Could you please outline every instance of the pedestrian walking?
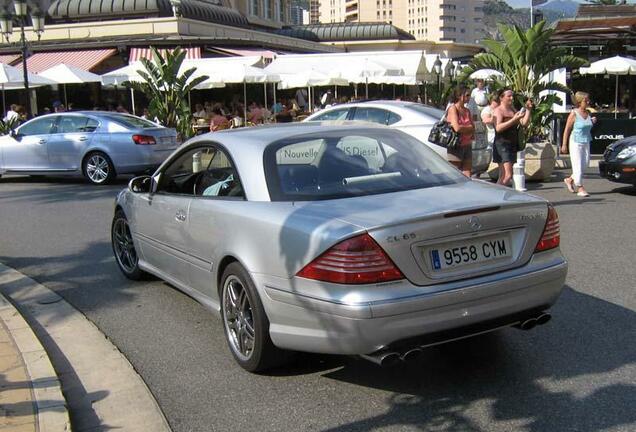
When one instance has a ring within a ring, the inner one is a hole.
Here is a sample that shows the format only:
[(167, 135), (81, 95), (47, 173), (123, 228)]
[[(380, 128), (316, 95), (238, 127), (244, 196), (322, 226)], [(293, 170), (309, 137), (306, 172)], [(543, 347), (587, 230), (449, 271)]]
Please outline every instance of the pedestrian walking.
[(470, 177), (472, 166), (472, 151), (471, 147), (474, 136), (475, 129), (470, 110), (466, 106), (470, 98), (470, 91), (467, 87), (459, 86), (454, 90), (452, 97), (451, 104), (447, 109), (447, 120), (460, 137), (459, 144), (455, 149), (448, 149), (447, 154), (448, 161), (458, 168), (465, 176)]
[(574, 95), (573, 100), (575, 107), (571, 112), (567, 119), (561, 147), (561, 153), (564, 154), (570, 153), (572, 169), (572, 174), (563, 180), (569, 192), (576, 193), (581, 197), (588, 197), (589, 193), (584, 188), (582, 182), (583, 173), (585, 169), (589, 164), (590, 156), (591, 130), (596, 121), (596, 117), (592, 117), (588, 109), (590, 102), (589, 94), (578, 90)]
[(533, 103), (531, 99), (527, 99), (524, 106), (518, 113), (513, 106), (514, 96), (514, 92), (510, 89), (503, 89), (499, 94), (499, 105), (494, 111), (495, 133), (493, 148), (493, 162), (498, 163), (499, 167), (499, 175), (497, 183), (508, 186), (511, 182), (513, 173), (513, 165), (517, 160), (517, 153), (519, 150), (519, 127), (525, 127), (529, 124)]

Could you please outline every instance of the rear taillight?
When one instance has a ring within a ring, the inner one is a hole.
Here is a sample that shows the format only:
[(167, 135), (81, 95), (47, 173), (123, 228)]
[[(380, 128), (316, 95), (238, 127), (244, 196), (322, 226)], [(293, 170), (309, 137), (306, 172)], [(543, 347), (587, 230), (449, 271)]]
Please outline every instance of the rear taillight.
[(552, 205), (548, 204), (548, 217), (541, 237), (535, 249), (535, 252), (543, 251), (558, 247), (560, 243), (560, 230), (558, 214)]
[(156, 139), (152, 136), (135, 134), (131, 136), (136, 145), (155, 145), (156, 143)]
[(400, 271), (382, 249), (367, 233), (342, 241), (328, 250), (306, 266), (296, 275), (300, 277), (328, 282), (346, 284), (365, 284), (386, 282), (405, 278)]

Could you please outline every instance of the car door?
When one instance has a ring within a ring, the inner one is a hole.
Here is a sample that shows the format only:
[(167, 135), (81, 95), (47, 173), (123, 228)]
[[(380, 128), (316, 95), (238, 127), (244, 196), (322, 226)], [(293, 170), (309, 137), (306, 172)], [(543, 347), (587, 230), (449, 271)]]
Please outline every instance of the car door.
[(48, 142), (50, 134), (57, 116), (45, 116), (34, 119), (24, 124), (17, 129), (16, 136), (12, 139), (5, 140), (3, 144), (4, 168), (9, 171), (45, 171), (50, 170), (50, 164), (48, 154)]
[(188, 257), (190, 261), (190, 283), (192, 287), (207, 296), (216, 299), (218, 294), (214, 289), (212, 270), (218, 265), (217, 258), (226, 250), (222, 239), (227, 238), (227, 233), (239, 228), (232, 224), (232, 214), (242, 214), (244, 207), (245, 195), (238, 173), (232, 160), (224, 149), (214, 144), (209, 144), (206, 148), (204, 163), (207, 168), (198, 179), (194, 187), (194, 196), (190, 204), (188, 232), (190, 236), (187, 247)]
[(69, 113), (59, 115), (48, 141), (49, 159), (52, 168), (63, 170), (67, 169), (72, 170), (80, 169), (81, 165), (81, 156), (85, 153), (85, 149), (89, 146), (93, 138), (93, 131), (99, 126), (97, 121), (85, 115)]
[(194, 185), (197, 178), (204, 169), (201, 162), (201, 149), (196, 148), (184, 151), (174, 156), (161, 172), (155, 175), (156, 187), (153, 193), (140, 195), (138, 204), (134, 207), (136, 234), (139, 241), (144, 260), (169, 280), (183, 286), (189, 286), (190, 259), (187, 252), (189, 237), (188, 232), (189, 220), (188, 216), (191, 201), (194, 195)]

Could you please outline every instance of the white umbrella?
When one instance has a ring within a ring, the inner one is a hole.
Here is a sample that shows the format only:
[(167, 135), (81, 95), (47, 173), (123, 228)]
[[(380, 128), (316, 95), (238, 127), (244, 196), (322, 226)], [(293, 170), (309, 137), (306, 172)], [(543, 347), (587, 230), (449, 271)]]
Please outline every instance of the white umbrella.
[[(2, 90), (3, 108), (3, 114), (6, 113), (5, 90), (24, 89), (24, 79), (23, 70), (15, 67), (0, 63), (0, 86)], [(46, 78), (35, 75), (36, 74), (27, 73), (27, 77), (29, 86), (36, 87), (44, 85), (49, 85), (56, 84), (55, 82)]]
[(365, 58), (364, 61), (353, 63), (347, 62), (340, 67), (335, 69), (335, 72), (340, 73), (342, 77), (346, 79), (351, 83), (364, 83), (366, 97), (368, 100), (368, 83), (385, 83), (388, 77), (396, 77), (404, 75), (404, 71), (400, 68), (393, 65), (386, 64)]
[(494, 78), (501, 78), (505, 76), (502, 72), (492, 69), (481, 69), (472, 73), (469, 77), (471, 79), (475, 79), (490, 80)]
[(347, 79), (340, 77), (338, 72), (328, 73), (313, 69), (309, 69), (291, 74), (280, 74), (280, 81), (278, 85), (278, 89), (285, 89), (305, 87), (308, 87), (309, 110), (312, 111), (312, 105), (313, 97), (311, 97), (312, 87), (319, 86), (346, 86), (350, 83)]
[(605, 74), (616, 75), (615, 98), (615, 118), (617, 117), (618, 99), (618, 83), (619, 75), (636, 75), (636, 59), (618, 56), (615, 56), (610, 58), (604, 59), (591, 63), (590, 67), (581, 67), (579, 71), (581, 75), (590, 74)]
[(66, 91), (66, 84), (78, 84), (94, 82), (101, 82), (101, 77), (98, 75), (76, 67), (68, 65), (62, 63), (52, 67), (38, 74), (41, 77), (46, 78), (63, 85), (65, 105), (68, 106), (67, 94)]

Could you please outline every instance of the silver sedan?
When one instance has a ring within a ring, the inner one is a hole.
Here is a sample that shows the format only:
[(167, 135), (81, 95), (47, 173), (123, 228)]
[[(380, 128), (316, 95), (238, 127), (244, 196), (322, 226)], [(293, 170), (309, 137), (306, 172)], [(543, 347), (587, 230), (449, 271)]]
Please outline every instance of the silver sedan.
[(23, 124), (12, 134), (0, 137), (0, 176), (5, 173), (45, 175), (83, 174), (91, 183), (98, 184), (110, 183), (119, 174), (153, 172), (177, 147), (177, 135), (174, 129), (166, 128), (135, 116), (112, 112), (82, 111), (53, 114), (37, 117)]
[(112, 246), (120, 270), (130, 279), (140, 279), (150, 273), (170, 283), (221, 315), (229, 348), (237, 363), (251, 372), (281, 364), (292, 351), (360, 355), (381, 365), (414, 359), (426, 346), (513, 325), (526, 330), (551, 319), (546, 310), (559, 298), (568, 268), (559, 248), (559, 225), (557, 213), (549, 203), (536, 197), (464, 177), (436, 153), (399, 130), (355, 124), (330, 126), (313, 122), (229, 131), (199, 136), (178, 150), (151, 176), (135, 177), (117, 197), (112, 225)]
[[(446, 157), (446, 149), (431, 143), (427, 140), (432, 126), (442, 118), (445, 112), (436, 108), (418, 103), (402, 101), (382, 100), (373, 101), (357, 102), (333, 106), (320, 111), (308, 117), (305, 121), (350, 120), (370, 122), (384, 125), (401, 130), (430, 146), (434, 150), (442, 156)], [(476, 124), (477, 132), (472, 144), (472, 173), (479, 174), (485, 172), (491, 161), (491, 150), (486, 139), (485, 128), (479, 120)]]

